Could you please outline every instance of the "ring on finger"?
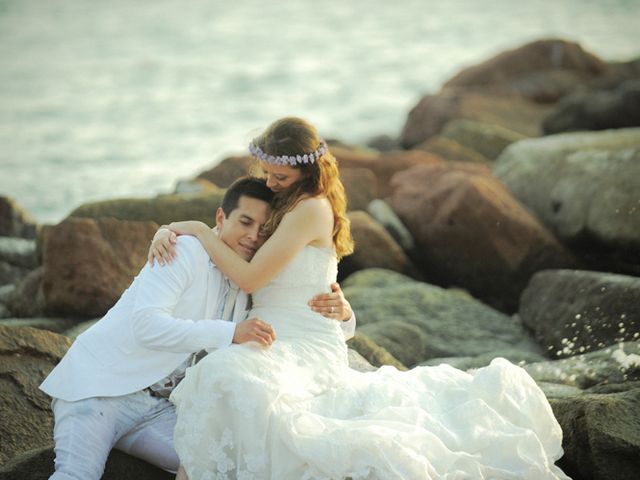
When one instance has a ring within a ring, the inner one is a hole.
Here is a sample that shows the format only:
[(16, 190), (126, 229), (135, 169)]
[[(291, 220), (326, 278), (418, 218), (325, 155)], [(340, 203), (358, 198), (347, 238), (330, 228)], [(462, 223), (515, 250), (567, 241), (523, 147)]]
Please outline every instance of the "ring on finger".
[(334, 306), (331, 306), (330, 311), (331, 314), (335, 313), (334, 312)]

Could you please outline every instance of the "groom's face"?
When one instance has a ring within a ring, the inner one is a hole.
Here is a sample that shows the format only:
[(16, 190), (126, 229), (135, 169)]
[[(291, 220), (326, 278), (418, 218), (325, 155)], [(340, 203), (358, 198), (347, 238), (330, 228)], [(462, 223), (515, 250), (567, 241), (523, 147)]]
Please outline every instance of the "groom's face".
[(261, 200), (245, 196), (240, 196), (237, 207), (231, 212), (227, 218), (221, 208), (218, 208), (216, 215), (216, 223), (219, 229), (219, 237), (228, 245), (239, 255), (246, 260), (250, 260), (266, 239), (262, 229), (270, 214), (270, 207), (268, 203)]

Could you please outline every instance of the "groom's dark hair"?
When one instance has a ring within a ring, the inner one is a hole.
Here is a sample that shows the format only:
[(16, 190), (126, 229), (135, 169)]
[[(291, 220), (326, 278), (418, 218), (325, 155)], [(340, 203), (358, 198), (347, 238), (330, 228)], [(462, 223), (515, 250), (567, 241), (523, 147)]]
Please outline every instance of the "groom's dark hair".
[(265, 202), (271, 204), (275, 193), (266, 185), (266, 180), (259, 178), (247, 176), (248, 177), (242, 177), (233, 182), (226, 191), (222, 201), (221, 207), (226, 217), (228, 217), (232, 211), (238, 207), (240, 197), (244, 196), (260, 200)]

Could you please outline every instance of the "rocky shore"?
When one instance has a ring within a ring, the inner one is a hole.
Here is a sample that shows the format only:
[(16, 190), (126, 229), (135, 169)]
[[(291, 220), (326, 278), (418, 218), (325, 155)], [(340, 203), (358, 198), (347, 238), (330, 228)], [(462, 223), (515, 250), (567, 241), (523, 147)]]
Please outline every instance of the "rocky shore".
[[(545, 392), (563, 429), (565, 454), (558, 464), (574, 479), (636, 479), (640, 468), (640, 60), (612, 64), (582, 49), (580, 45), (560, 40), (540, 40), (503, 53), (456, 74), (437, 92), (424, 96), (408, 114), (406, 124), (398, 136), (375, 136), (367, 147), (331, 142), (347, 192), (356, 251), (340, 263), (339, 278), (358, 318), (358, 332), (349, 347), (352, 366), (365, 370), (388, 364), (401, 369), (447, 363), (462, 369), (480, 368), (499, 355), (525, 368)], [(229, 157), (189, 182), (181, 182), (174, 193), (147, 199), (121, 199), (82, 205), (58, 225), (39, 225), (12, 199), (0, 196), (0, 433), (0, 479), (47, 479), (52, 469), (52, 419), (48, 398), (36, 388), (79, 333), (108, 310), (144, 264), (149, 241), (158, 225), (190, 217), (211, 224), (225, 188), (236, 178), (252, 169), (249, 156)], [(152, 466), (119, 452), (111, 453), (104, 479), (172, 478)]]

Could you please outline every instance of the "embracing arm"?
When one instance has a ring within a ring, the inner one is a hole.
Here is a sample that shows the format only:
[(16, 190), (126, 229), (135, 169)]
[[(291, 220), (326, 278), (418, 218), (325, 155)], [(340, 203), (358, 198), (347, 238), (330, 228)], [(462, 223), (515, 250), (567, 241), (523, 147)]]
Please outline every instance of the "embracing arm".
[(247, 293), (251, 293), (265, 285), (274, 277), (307, 245), (319, 239), (330, 235), (333, 223), (333, 215), (327, 200), (319, 198), (304, 199), (291, 211), (285, 214), (280, 224), (274, 233), (257, 252), (250, 263), (241, 258), (203, 223), (197, 222), (179, 222), (170, 224), (170, 229), (179, 234), (192, 234), (198, 238), (218, 268), (222, 271)]
[(207, 348), (220, 348), (231, 344), (236, 327), (233, 323), (221, 320), (177, 318), (174, 311), (184, 291), (195, 281), (196, 262), (200, 262), (203, 258), (197, 258), (196, 251), (200, 248), (193, 240), (186, 237), (178, 241), (176, 246), (179, 253), (174, 261), (163, 267), (151, 267), (148, 263), (143, 269), (136, 280), (136, 297), (131, 320), (131, 328), (137, 343), (149, 349), (169, 351), (179, 353), (189, 353)]

